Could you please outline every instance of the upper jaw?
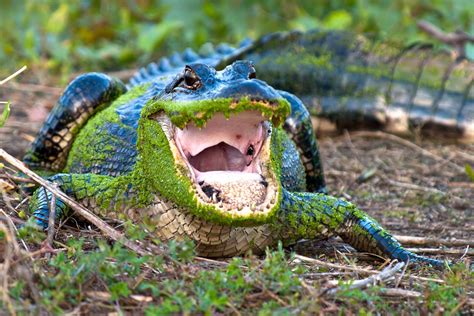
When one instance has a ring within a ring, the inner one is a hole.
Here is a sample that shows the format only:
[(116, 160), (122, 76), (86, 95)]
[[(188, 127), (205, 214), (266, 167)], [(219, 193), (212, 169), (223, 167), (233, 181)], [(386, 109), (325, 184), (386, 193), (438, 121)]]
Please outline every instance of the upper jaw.
[(260, 173), (261, 170), (258, 158), (263, 145), (268, 137), (271, 129), (269, 122), (264, 119), (257, 111), (248, 111), (226, 118), (222, 113), (218, 113), (210, 120), (206, 124), (204, 128), (197, 127), (192, 123), (188, 124), (184, 129), (175, 128), (175, 141), (182, 155), (188, 162), (193, 170), (197, 173), (203, 173), (211, 171), (235, 171), (251, 173)]
[(180, 155), (180, 159), (187, 167), (200, 199), (204, 202), (214, 204), (223, 210), (243, 212), (246, 208), (248, 212), (254, 212), (265, 206), (266, 199), (273, 187), (269, 188), (267, 178), (269, 171), (267, 161), (270, 144), (269, 140), (271, 125), (258, 111), (246, 111), (226, 119), (222, 113), (218, 113), (207, 122), (205, 127), (199, 128), (190, 122), (183, 130), (175, 126), (174, 138), (176, 146)]

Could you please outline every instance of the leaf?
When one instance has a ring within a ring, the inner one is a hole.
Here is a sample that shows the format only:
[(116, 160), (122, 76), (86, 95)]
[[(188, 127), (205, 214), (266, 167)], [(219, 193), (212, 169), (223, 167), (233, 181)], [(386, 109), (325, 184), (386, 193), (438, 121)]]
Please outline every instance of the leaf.
[(166, 21), (157, 25), (151, 24), (145, 24), (141, 25), (139, 33), (138, 43), (138, 47), (144, 51), (150, 54), (154, 50), (159, 47), (166, 37), (170, 35), (172, 32), (181, 27), (181, 23), (176, 21)]
[(324, 27), (330, 29), (347, 29), (352, 23), (352, 16), (347, 12), (343, 10), (335, 10), (337, 11), (333, 11), (324, 19), (323, 24)]
[(10, 102), (7, 102), (5, 105), (4, 109), (0, 118), (0, 128), (3, 127), (6, 122), (7, 121), (10, 114)]
[(466, 164), (465, 167), (466, 173), (473, 182), (474, 182), (474, 171), (472, 167), (468, 164)]
[(62, 32), (65, 28), (68, 22), (69, 12), (69, 7), (67, 3), (62, 3), (57, 10), (54, 11), (51, 16), (46, 25), (46, 30), (49, 32), (57, 34)]
[(356, 180), (358, 183), (362, 183), (365, 182), (371, 178), (375, 175), (378, 169), (377, 167), (378, 166), (367, 169), (365, 169), (359, 176)]
[(314, 17), (306, 15), (305, 15), (292, 19), (289, 23), (291, 29), (297, 29), (302, 31), (306, 31), (311, 29), (315, 29), (319, 27), (320, 26), (320, 22)]
[(468, 60), (474, 61), (474, 44), (470, 43), (467, 43), (465, 47), (465, 50), (466, 56)]
[(115, 300), (121, 297), (124, 297), (129, 295), (130, 294), (130, 290), (126, 282), (121, 281), (110, 285), (110, 287), (109, 288), (112, 295), (112, 299)]

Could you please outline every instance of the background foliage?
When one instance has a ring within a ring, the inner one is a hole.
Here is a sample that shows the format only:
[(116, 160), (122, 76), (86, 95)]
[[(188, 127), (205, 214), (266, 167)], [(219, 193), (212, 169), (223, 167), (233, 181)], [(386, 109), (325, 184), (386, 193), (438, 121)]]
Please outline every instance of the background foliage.
[(67, 75), (72, 71), (81, 71), (122, 69), (147, 62), (173, 50), (188, 47), (196, 48), (206, 42), (224, 42), (236, 43), (247, 37), (255, 38), (269, 32), (293, 29), (305, 30), (315, 28), (347, 29), (371, 34), (375, 37), (408, 43), (428, 38), (416, 28), (416, 20), (425, 19), (447, 31), (453, 31), (458, 28), (474, 34), (474, 3), (469, 0), (317, 0), (288, 1), (284, 0), (267, 0), (263, 1), (247, 0), (214, 1), (198, 0), (130, 0), (108, 1), (103, 0), (61, 1), (48, 0), (30, 1), (2, 0), (0, 14), (1, 26), (0, 55), (0, 76), (4, 76), (24, 64)]

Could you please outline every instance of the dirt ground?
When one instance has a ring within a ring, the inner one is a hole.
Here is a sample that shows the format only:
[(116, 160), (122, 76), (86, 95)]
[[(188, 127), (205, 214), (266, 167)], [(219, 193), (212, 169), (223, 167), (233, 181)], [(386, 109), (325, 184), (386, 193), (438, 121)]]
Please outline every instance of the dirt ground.
[[(448, 242), (454, 239), (474, 240), (474, 183), (468, 176), (465, 170), (466, 163), (474, 167), (474, 144), (457, 144), (413, 138), (408, 139), (377, 132), (369, 132), (346, 132), (332, 137), (324, 136), (320, 137), (320, 148), (329, 190), (331, 194), (343, 197), (353, 202), (379, 221), (386, 228), (394, 234), (404, 236), (432, 237)], [(0, 101), (11, 101), (11, 115), (5, 126), (0, 129), (0, 147), (17, 158), (22, 157), (52, 106), (60, 95), (61, 89), (42, 79), (38, 73), (26, 83), (8, 83), (0, 89)], [(474, 259), (474, 250), (465, 246), (441, 246), (434, 241), (423, 245), (405, 244), (414, 251), (434, 257), (457, 259), (461, 257)], [(323, 247), (313, 242), (301, 242), (294, 248), (298, 253), (308, 257), (318, 257), (318, 251), (329, 252), (336, 256), (358, 256), (343, 245), (339, 247), (336, 239), (332, 244)], [(5, 201), (15, 207), (19, 205), (21, 197), (4, 195), (0, 204), (0, 208), (5, 207)], [(4, 181), (7, 173), (12, 174), (9, 169), (4, 169), (0, 174)], [(21, 221), (14, 212), (10, 210), (9, 214)], [(344, 262), (344, 258), (340, 258), (339, 262)], [(17, 210), (24, 208), (24, 203)]]

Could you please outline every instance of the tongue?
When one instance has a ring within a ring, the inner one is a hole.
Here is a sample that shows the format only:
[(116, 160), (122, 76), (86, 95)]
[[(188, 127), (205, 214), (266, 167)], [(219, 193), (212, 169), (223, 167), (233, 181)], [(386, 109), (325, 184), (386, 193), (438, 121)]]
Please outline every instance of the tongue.
[(233, 147), (222, 142), (217, 145), (206, 149), (198, 154), (199, 155), (189, 157), (188, 160), (194, 168), (201, 172), (220, 170), (225, 171), (237, 171), (242, 172), (250, 161), (251, 157), (243, 155), (240, 151)]

